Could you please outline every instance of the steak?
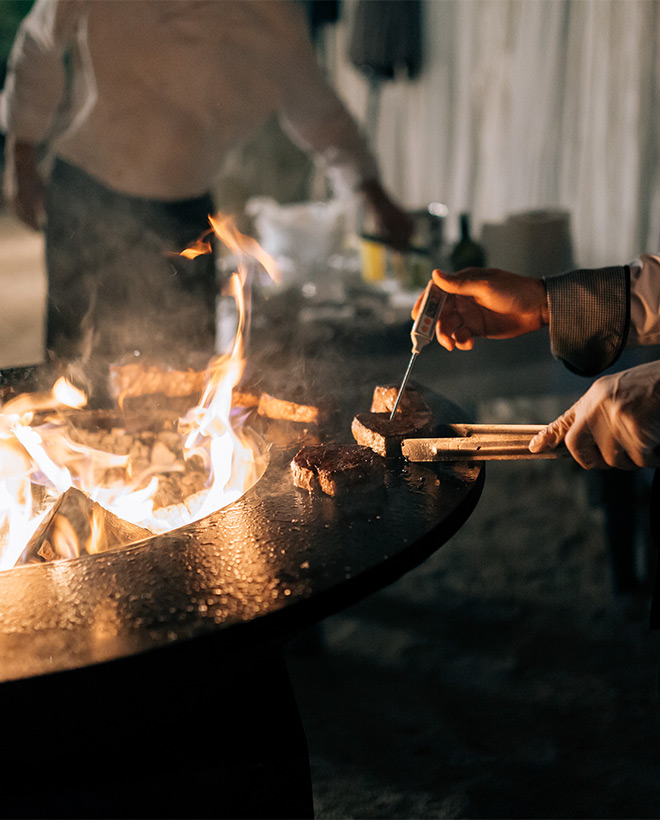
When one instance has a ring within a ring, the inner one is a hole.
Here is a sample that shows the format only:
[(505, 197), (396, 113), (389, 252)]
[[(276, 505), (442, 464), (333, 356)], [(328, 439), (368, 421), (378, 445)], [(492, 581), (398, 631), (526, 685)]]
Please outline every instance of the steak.
[[(373, 413), (391, 413), (394, 406), (399, 389), (399, 385), (385, 385), (383, 386), (378, 386), (374, 389), (370, 411)], [(396, 413), (407, 414), (421, 412), (425, 412), (431, 415), (431, 410), (418, 390), (411, 386), (407, 386), (404, 390)]]
[(290, 464), (295, 486), (313, 492), (320, 491), (330, 496), (346, 495), (356, 490), (362, 493), (383, 485), (385, 472), (384, 462), (369, 448), (358, 445), (325, 444), (327, 445), (303, 446), (294, 457)]
[(353, 436), (358, 444), (371, 448), (376, 453), (384, 457), (401, 457), (401, 443), (405, 438), (426, 436), (431, 433), (432, 425), (432, 420), (430, 412), (420, 411), (412, 413), (402, 414), (397, 413), (394, 419), (390, 421), (390, 412), (368, 413), (359, 414), (354, 417), (351, 428)]

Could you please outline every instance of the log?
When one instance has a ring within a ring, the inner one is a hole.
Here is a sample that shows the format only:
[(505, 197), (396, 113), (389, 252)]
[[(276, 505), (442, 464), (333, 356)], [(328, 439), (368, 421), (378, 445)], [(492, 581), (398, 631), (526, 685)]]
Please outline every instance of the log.
[[(90, 499), (86, 494), (74, 488), (70, 488), (59, 497), (28, 543), (18, 563), (40, 563), (74, 557), (91, 552), (99, 552), (126, 545), (153, 536), (152, 532), (142, 527), (137, 526), (118, 517)], [(99, 530), (98, 540), (94, 546), (89, 544), (94, 520)]]
[(303, 395), (291, 395), (286, 398), (282, 398), (263, 391), (260, 396), (257, 411), (259, 415), (273, 420), (294, 422), (305, 424), (314, 424), (321, 428), (330, 424), (337, 418), (338, 406), (334, 400), (327, 398), (316, 398)]

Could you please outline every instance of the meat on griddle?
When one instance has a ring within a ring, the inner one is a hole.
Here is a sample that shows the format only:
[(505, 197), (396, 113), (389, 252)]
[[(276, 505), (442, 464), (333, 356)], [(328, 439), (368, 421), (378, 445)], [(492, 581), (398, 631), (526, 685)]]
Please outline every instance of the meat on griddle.
[(294, 457), (290, 464), (295, 486), (313, 492), (322, 492), (330, 496), (345, 496), (356, 490), (363, 492), (383, 486), (385, 471), (384, 462), (369, 448), (358, 445), (325, 444), (302, 447)]
[[(426, 412), (431, 417), (431, 410), (419, 391), (414, 386), (406, 386), (403, 392), (396, 413), (402, 415), (412, 413), (419, 413)], [(386, 385), (376, 386), (373, 393), (372, 402), (370, 410), (373, 413), (391, 413), (395, 403), (399, 390), (399, 385)]]
[(432, 428), (432, 419), (430, 413), (422, 411), (403, 414), (396, 413), (394, 419), (390, 420), (390, 412), (370, 413), (364, 413), (356, 415), (353, 420), (351, 429), (353, 436), (358, 444), (371, 448), (374, 452), (383, 457), (390, 458), (401, 457), (401, 444), (403, 439), (413, 437), (422, 437), (430, 433)]

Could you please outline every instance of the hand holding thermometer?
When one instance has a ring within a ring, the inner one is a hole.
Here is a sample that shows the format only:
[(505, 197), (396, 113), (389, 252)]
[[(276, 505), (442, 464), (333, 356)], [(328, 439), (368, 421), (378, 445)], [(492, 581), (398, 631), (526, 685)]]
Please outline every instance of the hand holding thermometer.
[(447, 293), (430, 281), (425, 291), (418, 315), (411, 330), (412, 348), (412, 355), (391, 412), (390, 421), (393, 420), (416, 358), (419, 353), (434, 337), (436, 323), (445, 301)]

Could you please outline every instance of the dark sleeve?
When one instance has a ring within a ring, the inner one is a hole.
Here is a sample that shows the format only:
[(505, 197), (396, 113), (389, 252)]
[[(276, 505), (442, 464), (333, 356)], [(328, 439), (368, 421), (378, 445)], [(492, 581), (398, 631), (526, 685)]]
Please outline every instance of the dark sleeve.
[(627, 266), (596, 269), (582, 269), (546, 278), (545, 282), (548, 296), (550, 341), (552, 353), (574, 372), (586, 376), (596, 375), (611, 366), (618, 358), (626, 344), (630, 320), (630, 270)]

